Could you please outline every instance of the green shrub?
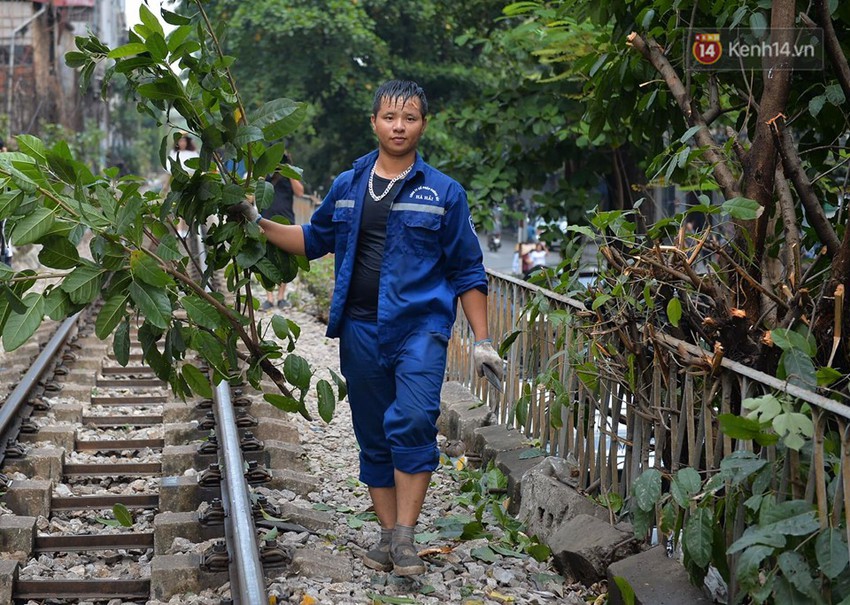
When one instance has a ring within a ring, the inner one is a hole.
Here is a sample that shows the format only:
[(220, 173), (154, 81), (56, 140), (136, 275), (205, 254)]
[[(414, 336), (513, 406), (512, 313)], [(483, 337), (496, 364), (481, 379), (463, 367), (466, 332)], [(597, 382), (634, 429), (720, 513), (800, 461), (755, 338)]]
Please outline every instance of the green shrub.
[(301, 285), (294, 297), (296, 303), (323, 322), (327, 323), (329, 315), (330, 306), (334, 288), (334, 258), (331, 254), (320, 259), (311, 262), (309, 271), (300, 272), (298, 278)]

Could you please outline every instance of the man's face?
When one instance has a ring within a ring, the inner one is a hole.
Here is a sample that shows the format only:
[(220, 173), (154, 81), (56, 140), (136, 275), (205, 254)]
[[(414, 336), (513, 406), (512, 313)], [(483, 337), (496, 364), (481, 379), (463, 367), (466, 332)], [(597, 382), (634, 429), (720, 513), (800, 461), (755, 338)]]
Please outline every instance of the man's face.
[(384, 97), (377, 113), (370, 118), (376, 135), (381, 152), (398, 157), (409, 155), (415, 151), (421, 136), (425, 129), (427, 122), (421, 114), (419, 98), (412, 97), (405, 101), (400, 98), (392, 99)]

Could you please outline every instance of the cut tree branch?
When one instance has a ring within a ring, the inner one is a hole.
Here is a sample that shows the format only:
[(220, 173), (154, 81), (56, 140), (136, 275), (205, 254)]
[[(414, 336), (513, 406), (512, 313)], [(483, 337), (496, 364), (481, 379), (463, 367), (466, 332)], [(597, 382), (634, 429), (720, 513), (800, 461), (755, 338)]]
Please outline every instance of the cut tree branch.
[(801, 274), (800, 263), (801, 240), (796, 217), (794, 202), (789, 184), (785, 178), (782, 168), (778, 166), (775, 177), (780, 213), (784, 228), (785, 246), (785, 262), (787, 278), (795, 291), (799, 287)]
[(690, 126), (701, 126), (694, 136), (698, 145), (705, 148), (705, 158), (713, 167), (714, 175), (726, 198), (730, 199), (741, 196), (737, 181), (734, 175), (727, 165), (722, 153), (717, 146), (701, 113), (695, 108), (688, 92), (675, 69), (663, 53), (661, 47), (655, 40), (645, 38), (633, 31), (627, 38), (627, 42), (649, 61), (664, 79), (686, 119)]
[(784, 126), (784, 116), (780, 115), (768, 122), (777, 144), (785, 174), (792, 182), (806, 211), (806, 216), (820, 239), (828, 249), (830, 255), (834, 256), (838, 254), (841, 244), (831, 224), (826, 216), (811, 184), (803, 169), (799, 156), (791, 138)]

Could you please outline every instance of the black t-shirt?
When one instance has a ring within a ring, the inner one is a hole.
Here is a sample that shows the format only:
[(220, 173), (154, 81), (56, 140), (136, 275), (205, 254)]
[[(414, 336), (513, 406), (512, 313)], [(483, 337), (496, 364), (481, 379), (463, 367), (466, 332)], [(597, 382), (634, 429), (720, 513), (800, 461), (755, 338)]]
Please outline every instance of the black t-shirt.
[(272, 204), (261, 212), (263, 218), (270, 219), (275, 216), (282, 216), (289, 220), (290, 224), (294, 224), (293, 193), (293, 188), (289, 178), (277, 174), (274, 176), (266, 177), (266, 180), (273, 183), (274, 191), (274, 196)]
[[(401, 180), (394, 184), (391, 191), (379, 201), (375, 201), (367, 191), (358, 236), (357, 254), (354, 263), (353, 272), (346, 304), (346, 312), (349, 317), (363, 321), (377, 321), (378, 295), (379, 282), (386, 238), (387, 220), (394, 200), (403, 185)], [(376, 174), (373, 179), (374, 190), (380, 195), (390, 183), (389, 179), (382, 178)]]

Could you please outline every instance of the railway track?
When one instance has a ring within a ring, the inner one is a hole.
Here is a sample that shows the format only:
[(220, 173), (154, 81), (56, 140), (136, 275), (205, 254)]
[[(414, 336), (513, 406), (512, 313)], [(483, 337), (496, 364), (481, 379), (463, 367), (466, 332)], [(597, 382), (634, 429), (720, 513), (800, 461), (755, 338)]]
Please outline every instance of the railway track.
[(276, 539), (282, 531), (309, 532), (310, 512), (287, 511), (287, 520), (265, 495), (278, 488), (307, 493), (318, 481), (303, 471), (306, 467), (296, 430), (282, 414), (267, 404), (251, 405), (259, 396), (249, 388), (220, 383), (212, 400), (179, 401), (141, 360), (141, 350), (132, 348), (129, 365), (122, 368), (112, 356), (110, 342), (97, 339), (92, 332), (95, 313), (82, 314), (73, 321), (42, 326), (28, 344), (2, 359), (2, 376), (17, 385), (0, 407), (3, 489), (0, 523), (0, 603), (57, 605), (67, 603), (141, 604), (172, 599), (177, 595), (213, 590), (223, 602), (250, 605), (276, 602), (276, 595), (268, 590), (266, 577), (277, 575), (291, 562), (291, 553)]

